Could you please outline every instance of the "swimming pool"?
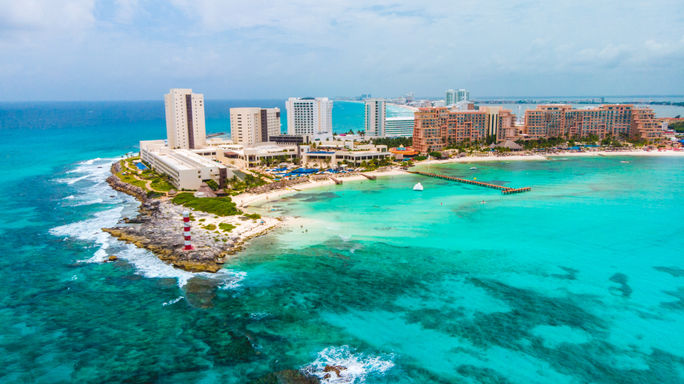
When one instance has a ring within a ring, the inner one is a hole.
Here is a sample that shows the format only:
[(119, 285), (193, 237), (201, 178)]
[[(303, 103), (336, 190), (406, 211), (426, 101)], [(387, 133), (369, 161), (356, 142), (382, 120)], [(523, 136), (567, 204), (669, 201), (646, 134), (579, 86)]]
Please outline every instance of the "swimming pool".
[(138, 169), (139, 167), (139, 169), (144, 171), (144, 170), (148, 169), (148, 167), (142, 163), (140, 162), (136, 162), (135, 164)]

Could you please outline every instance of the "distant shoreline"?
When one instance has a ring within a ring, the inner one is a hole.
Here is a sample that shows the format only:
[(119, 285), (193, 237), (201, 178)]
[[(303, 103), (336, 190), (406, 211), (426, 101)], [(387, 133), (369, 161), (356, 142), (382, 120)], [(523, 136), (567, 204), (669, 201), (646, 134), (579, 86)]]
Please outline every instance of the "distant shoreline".
[[(440, 160), (428, 160), (417, 163), (414, 167), (425, 165), (459, 163), (468, 163), (502, 161), (543, 161), (553, 157), (602, 157), (606, 156), (647, 157), (684, 157), (684, 152), (668, 151), (635, 151), (613, 151), (577, 152), (564, 152), (549, 154), (536, 154), (501, 156), (473, 156)], [(335, 185), (334, 181), (327, 179), (304, 183), (282, 189), (259, 194), (245, 193), (231, 197), (238, 207), (247, 207), (276, 201), (283, 197), (303, 191), (324, 186)], [(408, 171), (398, 168), (393, 168), (388, 170), (364, 172), (365, 175), (381, 177), (408, 175)], [(367, 180), (361, 174), (340, 178), (344, 182), (353, 182)]]

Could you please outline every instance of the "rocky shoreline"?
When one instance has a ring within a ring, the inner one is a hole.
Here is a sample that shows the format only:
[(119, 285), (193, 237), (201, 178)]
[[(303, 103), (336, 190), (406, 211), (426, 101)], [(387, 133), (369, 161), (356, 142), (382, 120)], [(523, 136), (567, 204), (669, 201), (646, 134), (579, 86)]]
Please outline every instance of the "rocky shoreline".
[[(255, 237), (261, 236), (279, 225), (281, 220), (265, 217), (256, 220), (242, 216), (220, 217), (173, 204), (167, 198), (149, 199), (141, 188), (125, 183), (113, 174), (106, 180), (113, 189), (131, 195), (141, 202), (136, 218), (123, 218), (115, 227), (101, 229), (118, 239), (153, 252), (159, 259), (176, 267), (191, 272), (216, 272), (221, 269), (226, 260), (241, 250), (246, 242)], [(192, 217), (191, 226), (193, 250), (187, 251), (183, 249), (184, 244), (182, 215), (183, 211), (189, 211)], [(219, 228), (219, 223), (229, 224), (234, 228), (227, 231)], [(116, 173), (118, 163), (114, 163), (111, 170)]]

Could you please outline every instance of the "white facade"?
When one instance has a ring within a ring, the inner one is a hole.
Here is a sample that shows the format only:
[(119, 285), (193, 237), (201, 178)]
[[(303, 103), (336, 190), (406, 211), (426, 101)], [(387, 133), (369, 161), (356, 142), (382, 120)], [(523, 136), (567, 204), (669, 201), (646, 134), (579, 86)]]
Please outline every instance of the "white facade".
[(385, 121), (385, 137), (408, 137), (413, 136), (414, 122), (414, 117), (388, 117)]
[(281, 133), (280, 112), (279, 108), (230, 108), (230, 114), (231, 136), (233, 143), (249, 146), (264, 142), (268, 142), (270, 136), (278, 135)]
[(457, 92), (457, 102), (459, 101), (470, 100), (470, 98), (469, 91), (465, 89), (459, 89)]
[(204, 99), (202, 94), (193, 94), (191, 89), (171, 89), (169, 93), (164, 96), (168, 146), (173, 149), (190, 149), (201, 148), (206, 145), (205, 114), (204, 111)]
[(234, 173), (224, 165), (212, 160), (206, 158), (190, 150), (184, 149), (169, 149), (162, 140), (156, 140), (152, 141), (140, 141), (140, 151), (141, 159), (149, 164), (156, 172), (168, 175), (170, 181), (176, 188), (181, 189), (195, 190), (199, 188), (203, 180), (213, 180), (220, 184), (222, 176), (224, 180), (231, 179)]
[(460, 101), (469, 100), (470, 98), (469, 91), (465, 89), (460, 89), (456, 90), (450, 89), (446, 91), (445, 105), (448, 106), (456, 104)]
[(288, 128), (287, 132), (291, 135), (303, 135), (313, 137), (317, 139), (332, 138), (332, 114), (333, 102), (327, 98), (289, 98), (286, 103)]
[(445, 105), (448, 106), (455, 104), (457, 100), (457, 92), (453, 89), (448, 89), (446, 92), (445, 101)]
[(385, 135), (386, 102), (382, 99), (375, 98), (365, 100), (365, 135), (371, 137), (384, 137)]

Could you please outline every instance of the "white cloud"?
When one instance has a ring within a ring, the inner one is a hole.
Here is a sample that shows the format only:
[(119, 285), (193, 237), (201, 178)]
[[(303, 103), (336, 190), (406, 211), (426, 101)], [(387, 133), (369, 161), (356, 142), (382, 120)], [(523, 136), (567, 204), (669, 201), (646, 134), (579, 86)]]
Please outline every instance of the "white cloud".
[[(473, 0), (427, 0), (419, 2), (404, 0), (270, 0), (235, 1), (203, 0), (52, 0), (0, 0), (0, 47), (5, 57), (0, 59), (0, 81), (23, 90), (21, 82), (5, 74), (22, 67), (47, 80), (57, 71), (66, 78), (107, 87), (108, 80), (120, 89), (165, 89), (177, 83), (201, 87), (214, 97), (282, 97), (290, 94), (347, 95), (365, 92), (387, 96), (412, 90), (421, 95), (439, 95), (448, 87), (472, 87), (472, 95), (528, 94), (546, 89), (545, 93), (580, 93), (585, 83), (609, 93), (619, 84), (631, 84), (638, 75), (641, 84), (653, 84), (653, 88), (640, 90), (635, 93), (655, 93), (684, 87), (684, 41), (682, 20), (673, 10), (681, 9), (680, 0), (653, 0), (649, 3), (624, 0), (553, 2)], [(556, 88), (558, 78), (566, 79), (567, 89)], [(38, 64), (53, 60), (51, 71)], [(133, 97), (155, 97), (148, 94)]]
[(95, 18), (93, 14), (94, 8), (94, 0), (0, 0), (0, 31), (61, 31), (78, 30), (90, 27), (94, 24)]

